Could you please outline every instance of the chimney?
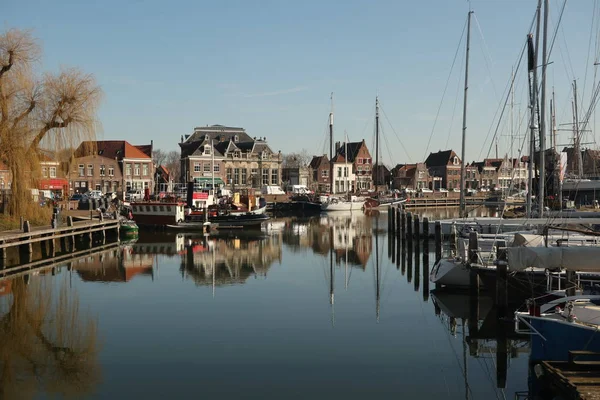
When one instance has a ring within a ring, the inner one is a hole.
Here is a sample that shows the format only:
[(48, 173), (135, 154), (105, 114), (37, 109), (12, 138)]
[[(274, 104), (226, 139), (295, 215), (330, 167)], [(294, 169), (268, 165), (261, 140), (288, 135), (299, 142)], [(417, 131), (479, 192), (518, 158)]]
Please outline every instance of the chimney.
[(337, 154), (341, 146), (341, 144), (338, 140), (335, 144), (335, 153)]
[(183, 140), (183, 135), (181, 135), (181, 141), (179, 142), (183, 143), (184, 139)]

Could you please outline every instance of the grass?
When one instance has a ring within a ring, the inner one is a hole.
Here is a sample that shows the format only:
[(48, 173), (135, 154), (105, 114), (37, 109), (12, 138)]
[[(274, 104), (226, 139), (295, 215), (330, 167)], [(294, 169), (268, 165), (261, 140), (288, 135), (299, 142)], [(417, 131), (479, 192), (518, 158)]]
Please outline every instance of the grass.
[[(24, 220), (28, 220), (32, 226), (43, 226), (50, 225), (52, 216), (52, 208), (48, 206), (41, 206), (35, 202), (31, 202), (23, 207), (23, 214)], [(20, 216), (13, 216), (6, 214), (0, 214), (0, 231), (19, 229), (20, 227)]]

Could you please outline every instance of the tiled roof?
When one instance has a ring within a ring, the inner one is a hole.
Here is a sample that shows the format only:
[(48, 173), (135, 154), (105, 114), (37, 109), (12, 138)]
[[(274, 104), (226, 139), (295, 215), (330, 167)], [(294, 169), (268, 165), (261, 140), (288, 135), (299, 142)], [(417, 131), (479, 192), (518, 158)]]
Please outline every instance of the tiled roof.
[(149, 145), (134, 145), (134, 146), (145, 154), (150, 157), (152, 157), (153, 144), (152, 143)]
[(230, 140), (234, 141), (236, 135), (238, 138), (238, 142), (252, 142), (253, 140), (245, 131), (243, 128), (229, 127), (218, 125), (213, 125), (211, 126), (194, 128), (194, 132), (192, 135), (186, 136), (186, 142), (202, 141), (206, 139), (212, 139), (216, 141), (225, 141)]
[(447, 150), (443, 151), (440, 151), (436, 153), (430, 153), (425, 162), (428, 168), (433, 167), (445, 166), (449, 164), (452, 157), (457, 156), (453, 150)]
[(137, 147), (130, 144), (126, 141), (108, 140), (110, 141), (84, 141), (74, 153), (78, 157), (94, 154), (94, 152), (100, 156), (115, 159), (131, 158), (140, 159), (152, 158)]
[(310, 168), (315, 169), (319, 168), (319, 166), (323, 163), (329, 163), (328, 157), (325, 155), (321, 156), (313, 156), (313, 157), (309, 165)]
[[(336, 156), (340, 155), (346, 159), (350, 163), (354, 163), (355, 159), (358, 154), (361, 147), (364, 143), (364, 140), (360, 142), (349, 142), (346, 144), (342, 143), (339, 148), (336, 152)], [(347, 152), (347, 158), (346, 155), (346, 150)]]

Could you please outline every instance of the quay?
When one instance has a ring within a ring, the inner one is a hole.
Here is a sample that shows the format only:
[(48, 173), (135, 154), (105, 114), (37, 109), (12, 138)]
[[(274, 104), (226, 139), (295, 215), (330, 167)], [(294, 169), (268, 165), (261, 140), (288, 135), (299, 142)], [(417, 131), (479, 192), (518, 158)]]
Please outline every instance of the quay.
[[(569, 360), (560, 362), (556, 361), (542, 361), (540, 365), (541, 367), (541, 378), (544, 385), (554, 393), (565, 399), (580, 399), (585, 400), (600, 399), (600, 361), (597, 361), (599, 354), (587, 351), (571, 351), (569, 354)], [(588, 358), (595, 357), (594, 361), (585, 361), (576, 359), (579, 357)]]
[(65, 227), (42, 226), (33, 228), (28, 221), (23, 221), (21, 229), (0, 232), (0, 267), (6, 266), (8, 250), (18, 249), (20, 264), (30, 264), (33, 251), (33, 244), (41, 244), (43, 258), (54, 258), (57, 252), (56, 239), (60, 240), (60, 253), (75, 252), (75, 243), (78, 238), (82, 239), (91, 248), (95, 234), (103, 246), (106, 242), (107, 235), (113, 234), (118, 240), (120, 231), (120, 221), (116, 219), (105, 220), (102, 216), (97, 220), (92, 219), (84, 221), (73, 222), (73, 218), (69, 216)]

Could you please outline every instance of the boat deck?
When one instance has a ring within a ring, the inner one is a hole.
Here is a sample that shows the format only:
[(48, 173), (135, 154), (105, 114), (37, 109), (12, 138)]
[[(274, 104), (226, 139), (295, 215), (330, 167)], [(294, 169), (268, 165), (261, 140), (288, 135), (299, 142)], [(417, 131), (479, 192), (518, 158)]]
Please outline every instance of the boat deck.
[[(565, 362), (551, 361), (546, 361), (542, 362), (542, 366), (554, 389), (564, 397), (569, 399), (600, 400), (600, 361), (598, 361), (600, 354), (594, 352), (582, 351), (574, 351), (570, 353), (570, 360)], [(592, 356), (595, 361), (588, 361)]]

